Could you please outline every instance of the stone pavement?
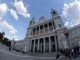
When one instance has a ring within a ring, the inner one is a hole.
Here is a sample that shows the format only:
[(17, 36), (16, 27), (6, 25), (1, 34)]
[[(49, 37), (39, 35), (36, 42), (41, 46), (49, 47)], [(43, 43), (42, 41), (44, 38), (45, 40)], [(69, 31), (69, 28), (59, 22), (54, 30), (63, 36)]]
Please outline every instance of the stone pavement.
[[(43, 56), (36, 56), (37, 54), (35, 56), (31, 55), (24, 54), (14, 51), (15, 50), (9, 51), (7, 47), (3, 45), (0, 45), (0, 60), (76, 60), (80, 60), (80, 57), (76, 58), (77, 59), (71, 58), (70, 58), (63, 56), (59, 57), (61, 58), (56, 59), (56, 57), (55, 56), (49, 57), (45, 57), (48, 55), (47, 54), (47, 53), (43, 55), (46, 55), (46, 56), (42, 57)], [(50, 54), (49, 52), (48, 54)], [(35, 53), (34, 52), (34, 54), (35, 54)], [(41, 54), (40, 53), (40, 55), (41, 55)]]
[(30, 52), (26, 52), (26, 54), (33, 56), (45, 57), (55, 57), (57, 53), (56, 52), (46, 53), (38, 53)]
[(56, 52), (46, 53), (36, 53), (30, 52), (26, 52), (26, 54), (23, 54), (23, 53), (19, 51), (20, 52), (17, 52), (14, 50), (9, 51), (9, 48), (4, 45), (0, 44), (0, 49), (1, 49), (8, 52), (15, 54), (17, 53), (17, 54), (25, 56), (24, 55), (34, 56), (43, 57), (55, 57), (56, 56)]

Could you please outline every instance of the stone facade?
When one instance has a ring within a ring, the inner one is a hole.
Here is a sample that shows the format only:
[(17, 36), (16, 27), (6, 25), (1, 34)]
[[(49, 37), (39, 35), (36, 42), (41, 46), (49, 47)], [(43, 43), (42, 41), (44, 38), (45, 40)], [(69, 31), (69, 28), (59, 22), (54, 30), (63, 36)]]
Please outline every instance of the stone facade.
[(15, 41), (14, 45), (12, 45), (12, 48), (19, 50), (24, 50), (24, 46), (26, 46), (24, 44), (25, 40), (18, 40), (20, 41)]
[[(71, 28), (69, 28), (67, 29), (64, 25), (62, 21), (60, 16), (58, 15), (57, 11), (56, 11), (53, 9), (51, 9), (51, 15), (52, 17), (50, 19), (46, 20), (47, 19), (43, 16), (40, 17), (39, 22), (40, 23), (36, 23), (34, 16), (30, 22), (28, 29), (27, 27), (27, 32), (26, 36), (24, 40), (18, 41), (16, 42), (15, 47), (16, 48), (20, 50), (34, 52), (55, 52), (59, 49), (62, 49), (71, 48), (77, 45), (79, 45), (80, 47), (80, 36), (79, 38), (80, 34), (79, 31), (80, 33), (80, 25), (75, 26)], [(68, 30), (69, 36), (70, 37), (66, 38), (65, 34)]]
[(80, 46), (80, 25), (77, 25), (73, 27), (68, 29), (70, 34), (69, 34), (70, 46), (71, 48), (76, 46), (76, 45)]
[[(64, 24), (62, 22), (61, 18), (56, 11), (52, 9), (51, 12), (52, 18), (48, 20), (46, 20), (44, 16), (41, 16), (39, 20), (39, 23), (37, 23), (35, 22), (35, 18), (32, 18), (31, 22), (30, 23), (28, 28), (27, 29), (27, 34), (25, 40), (26, 38), (26, 41), (30, 42), (28, 43), (29, 45), (28, 44), (29, 48), (28, 46), (29, 50), (29, 51), (34, 52), (54, 52), (58, 50), (56, 49), (69, 48), (68, 43), (63, 32), (65, 28)], [(61, 44), (63, 43), (64, 41), (66, 45), (65, 46)]]

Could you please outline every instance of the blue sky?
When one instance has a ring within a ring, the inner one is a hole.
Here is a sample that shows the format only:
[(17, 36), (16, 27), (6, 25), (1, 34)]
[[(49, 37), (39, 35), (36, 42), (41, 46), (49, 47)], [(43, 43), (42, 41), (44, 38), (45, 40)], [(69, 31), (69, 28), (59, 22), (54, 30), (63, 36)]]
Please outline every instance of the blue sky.
[[(80, 13), (79, 8), (80, 6), (79, 6), (78, 7), (76, 10), (74, 8), (74, 10), (72, 9), (74, 6), (75, 4), (76, 6), (75, 7), (77, 7), (77, 5), (78, 5), (80, 5), (79, 3), (80, 3), (79, 1), (75, 2), (75, 0), (0, 0), (0, 30), (1, 32), (4, 31), (6, 35), (4, 35), (10, 39), (14, 39), (12, 38), (19, 40), (24, 39), (26, 34), (27, 29), (29, 22), (33, 16), (34, 18), (35, 16), (37, 22), (40, 17), (41, 16), (45, 16), (46, 18), (47, 19), (51, 17), (51, 8), (56, 9), (59, 14), (60, 15), (62, 16), (62, 20), (63, 20), (66, 26), (76, 25), (74, 23), (76, 20), (75, 18), (77, 18), (77, 17), (73, 18), (72, 16), (72, 14), (73, 16), (72, 11), (76, 14), (76, 13)], [(75, 12), (75, 11), (77, 11), (78, 9), (78, 12)], [(76, 24), (78, 24), (77, 21)], [(80, 21), (78, 20), (80, 17), (79, 18), (77, 20)]]

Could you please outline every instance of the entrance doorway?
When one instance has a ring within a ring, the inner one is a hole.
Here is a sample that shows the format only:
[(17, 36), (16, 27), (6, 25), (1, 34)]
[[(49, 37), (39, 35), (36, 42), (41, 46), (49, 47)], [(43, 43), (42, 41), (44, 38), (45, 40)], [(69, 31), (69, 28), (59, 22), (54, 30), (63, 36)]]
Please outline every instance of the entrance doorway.
[(51, 44), (51, 52), (55, 52), (56, 51), (55, 48), (55, 40), (54, 36), (50, 36)]
[(43, 51), (43, 44), (41, 47), (42, 53)]
[(52, 45), (52, 47), (51, 51), (54, 52), (55, 52), (55, 45)]
[(43, 52), (43, 47), (45, 46), (41, 45), (40, 46), (40, 52)]

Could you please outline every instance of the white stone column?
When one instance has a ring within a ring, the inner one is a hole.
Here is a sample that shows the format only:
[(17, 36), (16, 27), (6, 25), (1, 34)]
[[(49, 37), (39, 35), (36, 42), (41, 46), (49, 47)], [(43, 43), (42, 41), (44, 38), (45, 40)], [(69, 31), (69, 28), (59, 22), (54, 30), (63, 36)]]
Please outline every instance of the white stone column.
[(54, 26), (52, 21), (52, 26), (54, 31)]
[(30, 29), (31, 33), (31, 36), (33, 36), (33, 28)]
[(30, 40), (29, 49), (30, 52), (32, 48), (32, 40)]
[(49, 52), (51, 52), (51, 40), (49, 36)]
[(26, 53), (26, 45), (24, 45), (24, 50)]
[(34, 42), (33, 52), (35, 52), (35, 39)]
[(43, 23), (44, 34), (45, 32), (45, 27)]
[(35, 32), (34, 32), (36, 36), (36, 26), (35, 28)]
[(38, 38), (38, 53), (39, 51), (40, 40)]
[(45, 38), (43, 38), (44, 44), (44, 53), (45, 51)]
[(39, 26), (39, 35), (40, 33), (40, 24)]
[(55, 45), (55, 49), (57, 52), (58, 45), (57, 47), (57, 42), (56, 35), (54, 37)]
[(49, 23), (47, 23), (48, 29), (49, 32)]
[(35, 36), (37, 33), (37, 26), (35, 29)]

